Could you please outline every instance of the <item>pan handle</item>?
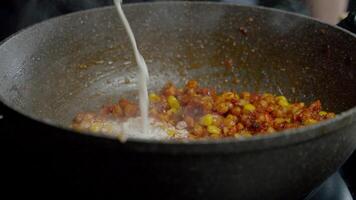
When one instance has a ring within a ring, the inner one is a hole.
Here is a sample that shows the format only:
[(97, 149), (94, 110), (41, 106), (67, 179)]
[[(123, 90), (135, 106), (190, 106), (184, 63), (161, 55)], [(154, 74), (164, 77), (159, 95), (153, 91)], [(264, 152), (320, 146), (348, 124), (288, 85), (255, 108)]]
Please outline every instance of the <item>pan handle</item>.
[(348, 16), (337, 24), (339, 26), (356, 34), (356, 11), (352, 11), (354, 12), (349, 12)]

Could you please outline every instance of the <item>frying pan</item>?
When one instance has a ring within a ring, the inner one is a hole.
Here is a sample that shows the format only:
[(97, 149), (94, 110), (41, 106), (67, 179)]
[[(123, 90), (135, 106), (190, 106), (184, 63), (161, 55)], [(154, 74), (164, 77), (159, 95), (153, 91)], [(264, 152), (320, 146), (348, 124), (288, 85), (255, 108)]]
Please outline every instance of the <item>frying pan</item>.
[[(105, 103), (117, 101), (120, 96), (136, 97), (135, 75), (136, 69), (128, 39), (114, 9), (107, 7), (66, 15), (37, 24), (5, 40), (0, 47), (0, 98), (7, 110), (17, 117), (13, 130), (14, 152), (23, 159), (24, 168), (20, 167), (26, 177), (18, 180), (17, 184), (25, 183), (28, 187), (51, 191), (56, 194), (71, 191), (80, 195), (101, 196), (106, 195), (176, 199), (298, 199), (306, 197), (308, 193), (338, 169), (354, 150), (356, 145), (356, 36), (350, 32), (304, 16), (267, 8), (241, 6), (232, 4), (167, 2), (124, 5), (124, 9), (130, 22), (142, 53), (148, 63), (150, 75), (149, 90), (159, 89), (168, 80), (180, 85), (192, 77), (205, 86), (211, 86), (220, 90), (231, 89), (241, 91), (268, 92), (285, 95), (292, 100), (309, 102), (318, 98), (322, 101), (325, 109), (339, 113), (336, 118), (312, 126), (284, 131), (279, 134), (240, 139), (185, 141), (161, 141), (129, 139), (125, 144), (114, 138), (70, 131), (68, 126), (77, 112), (95, 110)], [(233, 71), (227, 71), (223, 63), (230, 58), (234, 65)], [(32, 182), (38, 179), (42, 184)]]

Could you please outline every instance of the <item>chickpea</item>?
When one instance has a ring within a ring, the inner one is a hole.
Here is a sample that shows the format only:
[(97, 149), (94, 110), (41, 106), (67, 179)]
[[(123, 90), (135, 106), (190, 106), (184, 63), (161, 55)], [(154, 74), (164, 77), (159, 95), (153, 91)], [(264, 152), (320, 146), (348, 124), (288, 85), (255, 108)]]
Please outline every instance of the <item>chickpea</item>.
[(124, 109), (125, 116), (128, 117), (133, 117), (137, 114), (138, 110), (138, 107), (135, 105), (131, 104), (127, 104), (123, 109)]
[(223, 117), (219, 115), (213, 115), (213, 125), (218, 127), (221, 126), (221, 125), (223, 121)]
[(232, 108), (231, 113), (236, 116), (239, 116), (241, 112), (242, 111), (240, 107), (236, 106), (237, 107)]
[(243, 99), (248, 100), (250, 97), (252, 95), (248, 92), (242, 92), (241, 95)]
[(198, 82), (194, 80), (189, 80), (186, 85), (186, 88), (193, 89), (197, 88), (198, 86)]
[(166, 85), (164, 89), (163, 94), (168, 97), (168, 96), (172, 96), (176, 95), (177, 90), (176, 89), (174, 85), (170, 83)]
[[(268, 134), (289, 128), (295, 128), (306, 125), (311, 125), (323, 120), (335, 117), (335, 113), (323, 111), (319, 100), (312, 103), (307, 106), (302, 103), (290, 103), (285, 96), (276, 96), (268, 93), (260, 94), (245, 92), (239, 94), (235, 92), (226, 91), (218, 95), (213, 88), (207, 88), (199, 87), (198, 81), (191, 80), (186, 83), (185, 88), (177, 88), (171, 83), (166, 84), (160, 93), (150, 93), (149, 98), (150, 102), (149, 111), (150, 116), (169, 126), (161, 128), (167, 131), (168, 136), (174, 138), (178, 138), (180, 134), (175, 130), (185, 130), (189, 132), (188, 138), (195, 138), (208, 137), (212, 138), (231, 137), (248, 137), (258, 134)], [(125, 99), (121, 99), (117, 104), (104, 106), (98, 113), (79, 113), (73, 121), (71, 127), (80, 131), (87, 131), (111, 133), (115, 131), (111, 119), (112, 117), (119, 118), (123, 118), (136, 117), (139, 112), (139, 108), (137, 104)]]
[(228, 103), (221, 103), (217, 105), (216, 110), (219, 114), (223, 114), (229, 111), (229, 110), (232, 106), (232, 104), (227, 102)]
[(229, 128), (235, 126), (235, 121), (231, 118), (227, 118), (229, 117), (225, 118), (224, 117), (223, 124), (224, 126)]
[(187, 126), (191, 128), (192, 127), (194, 127), (195, 123), (194, 119), (190, 116), (185, 116), (184, 119), (185, 123), (186, 121)]
[(203, 136), (204, 135), (204, 131), (203, 127), (198, 124), (195, 124), (192, 131), (193, 135), (198, 136)]
[(124, 112), (121, 108), (119, 104), (117, 104), (113, 106), (113, 108), (112, 112), (115, 117), (123, 117), (124, 116)]

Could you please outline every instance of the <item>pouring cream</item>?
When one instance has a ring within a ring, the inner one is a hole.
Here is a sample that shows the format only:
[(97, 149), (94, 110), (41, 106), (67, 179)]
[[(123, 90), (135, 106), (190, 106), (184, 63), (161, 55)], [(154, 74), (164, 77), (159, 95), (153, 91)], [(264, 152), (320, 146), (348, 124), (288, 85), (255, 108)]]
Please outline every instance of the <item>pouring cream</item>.
[(121, 6), (122, 2), (122, 0), (114, 0), (114, 3), (117, 9), (120, 18), (122, 22), (129, 37), (130, 42), (133, 50), (136, 62), (138, 66), (137, 81), (138, 85), (139, 97), (139, 103), (141, 115), (142, 123), (142, 130), (145, 135), (149, 129), (148, 108), (149, 104), (148, 93), (147, 84), (149, 77), (149, 75), (146, 63), (143, 57), (138, 50), (135, 38), (131, 28), (123, 11)]

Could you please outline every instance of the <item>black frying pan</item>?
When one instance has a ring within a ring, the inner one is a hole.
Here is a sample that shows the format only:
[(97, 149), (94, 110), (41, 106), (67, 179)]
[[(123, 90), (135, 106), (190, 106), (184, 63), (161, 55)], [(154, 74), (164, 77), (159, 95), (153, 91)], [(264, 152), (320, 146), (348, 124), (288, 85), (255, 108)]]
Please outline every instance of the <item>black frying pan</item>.
[[(49, 191), (58, 192), (73, 189), (79, 194), (102, 195), (106, 194), (140, 196), (173, 199), (297, 199), (304, 197), (316, 186), (338, 169), (354, 150), (356, 145), (356, 38), (354, 34), (340, 28), (327, 25), (307, 17), (271, 9), (240, 6), (230, 4), (169, 2), (171, 3), (150, 3), (129, 5), (124, 8), (138, 41), (141, 51), (148, 62), (151, 78), (150, 89), (158, 89), (169, 80), (181, 85), (186, 80), (192, 78), (199, 80), (206, 86), (213, 86), (220, 90), (229, 89), (282, 94), (294, 100), (309, 102), (320, 98), (326, 109), (340, 113), (336, 118), (310, 127), (284, 131), (279, 134), (242, 139), (230, 139), (215, 141), (192, 141), (188, 142), (133, 140), (121, 144), (117, 139), (76, 133), (66, 128), (77, 112), (97, 109), (104, 103), (117, 100), (119, 96), (135, 96), (134, 76), (136, 69), (127, 37), (114, 9), (110, 7), (76, 13), (49, 20), (29, 28), (7, 39), (0, 47), (0, 99), (12, 113), (18, 112), (18, 124), (12, 128), (27, 127), (29, 131), (13, 137), (17, 144), (15, 152), (25, 158), (23, 162), (43, 166), (32, 170), (43, 174), (42, 182), (59, 183), (61, 189), (44, 184), (39, 185)], [(234, 73), (227, 73), (222, 63), (226, 59), (232, 59), (237, 66)], [(233, 84), (231, 80), (236, 78), (240, 80), (240, 84)], [(38, 178), (31, 170), (26, 176)]]

